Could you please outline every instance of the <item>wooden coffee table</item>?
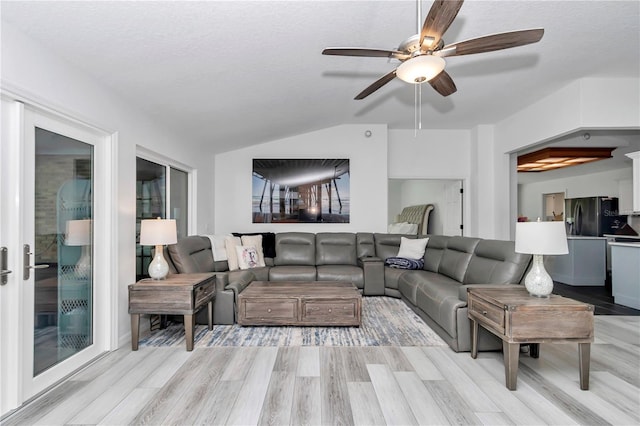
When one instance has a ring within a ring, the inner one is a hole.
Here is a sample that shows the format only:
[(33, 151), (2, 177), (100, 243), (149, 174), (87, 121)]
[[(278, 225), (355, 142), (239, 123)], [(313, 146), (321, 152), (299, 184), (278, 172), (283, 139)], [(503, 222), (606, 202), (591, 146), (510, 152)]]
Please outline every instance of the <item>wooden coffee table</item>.
[(318, 282), (274, 282), (254, 281), (238, 295), (238, 325), (284, 325), (307, 326), (359, 326), (361, 322), (361, 295), (355, 286), (349, 282), (322, 281)]
[(472, 323), (471, 357), (477, 358), (477, 346), (478, 326), (481, 326), (502, 339), (503, 343), (506, 385), (511, 391), (516, 389), (520, 344), (527, 343), (531, 344), (531, 355), (537, 358), (539, 354), (539, 343), (578, 343), (579, 353), (580, 387), (585, 391), (589, 388), (590, 343), (594, 341), (594, 306), (556, 295), (552, 295), (548, 298), (540, 298), (529, 295), (524, 286), (514, 285), (487, 288), (468, 288), (468, 316)]

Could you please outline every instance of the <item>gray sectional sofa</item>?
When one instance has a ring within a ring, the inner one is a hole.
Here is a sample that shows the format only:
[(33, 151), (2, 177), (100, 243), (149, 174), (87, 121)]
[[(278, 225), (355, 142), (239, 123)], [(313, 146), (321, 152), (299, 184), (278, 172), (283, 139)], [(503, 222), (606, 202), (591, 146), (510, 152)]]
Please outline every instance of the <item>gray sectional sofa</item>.
[[(364, 296), (388, 296), (400, 298), (423, 319), (456, 351), (470, 351), (470, 325), (467, 315), (466, 291), (469, 286), (515, 284), (521, 283), (532, 256), (515, 253), (513, 242), (454, 236), (413, 236), (375, 233), (321, 233), (288, 232), (275, 234), (275, 258), (265, 258), (266, 266), (247, 270), (228, 271), (227, 261), (214, 262), (209, 238), (200, 236), (186, 237), (165, 249), (172, 273), (218, 272), (214, 316), (214, 324), (231, 324), (235, 322), (237, 295), (253, 281), (349, 281), (354, 283)], [(407, 238), (429, 238), (424, 257), (424, 268), (420, 270), (395, 269), (384, 265), (384, 259), (397, 255), (403, 236)], [(478, 342), (479, 350), (497, 350), (502, 348), (500, 340), (481, 330)]]

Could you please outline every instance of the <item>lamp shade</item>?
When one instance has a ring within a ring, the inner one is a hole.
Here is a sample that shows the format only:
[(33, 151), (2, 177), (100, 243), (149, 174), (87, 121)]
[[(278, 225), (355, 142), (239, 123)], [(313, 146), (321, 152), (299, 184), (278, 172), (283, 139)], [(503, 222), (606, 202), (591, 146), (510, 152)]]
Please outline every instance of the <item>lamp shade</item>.
[(431, 80), (443, 71), (446, 64), (443, 58), (431, 55), (421, 55), (409, 59), (402, 63), (396, 70), (396, 76), (407, 83), (418, 84)]
[(568, 247), (564, 222), (553, 221), (551, 222), (520, 222), (516, 223), (515, 243), (515, 252), (520, 253), (542, 255), (559, 255), (568, 254)]
[(176, 222), (175, 219), (159, 219), (150, 219), (141, 221), (140, 240), (140, 245), (154, 245), (175, 244), (177, 240)]
[(66, 227), (65, 244), (69, 246), (85, 246), (91, 244), (91, 219), (83, 219), (81, 220), (70, 220), (66, 222)]

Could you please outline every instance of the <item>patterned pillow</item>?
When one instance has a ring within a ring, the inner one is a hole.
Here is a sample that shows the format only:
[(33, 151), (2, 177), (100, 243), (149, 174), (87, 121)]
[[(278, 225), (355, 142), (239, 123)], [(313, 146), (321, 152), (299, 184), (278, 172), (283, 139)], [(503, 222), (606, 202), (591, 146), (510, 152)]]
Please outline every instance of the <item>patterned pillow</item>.
[(418, 270), (423, 269), (424, 265), (424, 259), (411, 259), (399, 257), (390, 257), (385, 260), (385, 265), (392, 268), (401, 269)]
[(237, 256), (239, 269), (244, 270), (259, 267), (259, 260), (257, 251), (255, 247), (251, 246), (248, 247), (244, 246), (236, 246), (235, 248)]

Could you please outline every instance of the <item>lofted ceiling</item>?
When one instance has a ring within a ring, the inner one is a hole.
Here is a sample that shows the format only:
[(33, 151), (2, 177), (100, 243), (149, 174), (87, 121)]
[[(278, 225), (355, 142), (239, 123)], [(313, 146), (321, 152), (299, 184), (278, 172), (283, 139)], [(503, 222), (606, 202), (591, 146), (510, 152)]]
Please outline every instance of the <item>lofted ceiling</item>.
[[(416, 32), (416, 1), (114, 1), (1, 1), (2, 20), (88, 74), (154, 119), (217, 153), (345, 123), (386, 123), (392, 129), (414, 129), (414, 87), (396, 79), (364, 100), (356, 101), (352, 98), (372, 82), (399, 64), (383, 58), (334, 57), (320, 55), (324, 47), (351, 46), (393, 49)], [(422, 128), (465, 128), (497, 122), (576, 79), (587, 77), (638, 77), (640, 73), (640, 1), (478, 1), (468, 0), (443, 38), (447, 44), (492, 33), (539, 27), (546, 29), (542, 42), (503, 51), (447, 58), (447, 70), (458, 86), (458, 92), (444, 99), (425, 84), (422, 97)], [(423, 17), (431, 6), (431, 0), (422, 3)]]

